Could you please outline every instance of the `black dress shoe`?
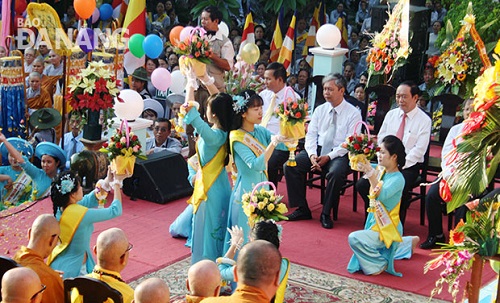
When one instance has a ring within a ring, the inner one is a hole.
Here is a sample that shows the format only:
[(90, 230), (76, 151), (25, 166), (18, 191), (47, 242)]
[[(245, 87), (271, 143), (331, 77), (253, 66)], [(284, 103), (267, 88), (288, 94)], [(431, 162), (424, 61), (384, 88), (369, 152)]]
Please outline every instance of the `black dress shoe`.
[(298, 210), (296, 210), (288, 216), (288, 220), (291, 221), (307, 220), (312, 219), (312, 216), (310, 210), (309, 212), (297, 209)]
[(323, 228), (328, 229), (332, 229), (333, 227), (333, 222), (330, 216), (325, 214), (321, 214), (320, 221)]
[(437, 243), (445, 243), (445, 239), (444, 235), (440, 235), (442, 236), (430, 236), (421, 244), (418, 246), (422, 249), (431, 249), (436, 247), (439, 246)]

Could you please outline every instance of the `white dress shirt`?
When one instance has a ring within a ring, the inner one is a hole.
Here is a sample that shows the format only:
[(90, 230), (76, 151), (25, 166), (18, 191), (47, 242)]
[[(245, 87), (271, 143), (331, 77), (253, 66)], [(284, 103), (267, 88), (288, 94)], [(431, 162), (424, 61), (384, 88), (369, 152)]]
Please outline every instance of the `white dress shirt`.
[(463, 129), (464, 123), (459, 123), (461, 124), (454, 125), (449, 131), (442, 148), (441, 155), (441, 165), (442, 171), (446, 173), (444, 174), (449, 174), (447, 169), (449, 165), (446, 165), (447, 162), (449, 157), (448, 155), (449, 153), (453, 148), (454, 144), (453, 143), (454, 138), (455, 140), (455, 144), (458, 145), (464, 139), (461, 137), (459, 137)]
[[(405, 125), (403, 138), (402, 142), (405, 147), (406, 157), (406, 162), (404, 168), (408, 168), (418, 163), (423, 163), (425, 154), (429, 145), (432, 121), (426, 113), (417, 106), (407, 114), (407, 119)], [(378, 143), (382, 142), (383, 138), (388, 135), (396, 135), (402, 120), (404, 113), (400, 108), (396, 108), (389, 111), (386, 115), (378, 135)]]
[[(77, 153), (81, 152), (84, 148), (84, 147), (83, 143), (79, 140), (83, 137), (83, 132), (79, 131), (81, 132), (77, 135), (79, 136), (74, 137), (72, 132), (69, 132), (64, 135), (64, 150), (66, 154), (66, 168), (69, 169), (70, 167), (70, 162), (74, 145), (75, 145), (75, 143), (72, 139), (74, 138), (76, 141), (76, 153)], [(61, 145), (61, 140), (59, 146), (63, 147)]]
[[(276, 99), (275, 103), (276, 107), (281, 103), (285, 102), (285, 96), (290, 97), (292, 92), (298, 100), (302, 97), (298, 94), (291, 88), (289, 88), (289, 92), (285, 94), (287, 90), (287, 86), (284, 86), (280, 91), (276, 93)], [(264, 103), (263, 106), (263, 115), (265, 116), (267, 110), (271, 103), (271, 99), (273, 98), (274, 92), (268, 89), (265, 89), (259, 94), (262, 98)], [(280, 134), (280, 119), (273, 115), (270, 119), (266, 127), (272, 134)]]
[[(362, 120), (359, 110), (344, 99), (335, 109), (328, 101), (317, 107), (312, 116), (305, 139), (305, 148), (310, 158), (313, 155), (317, 155), (317, 146), (324, 146), (324, 142), (329, 138), (325, 138), (333, 116), (331, 111), (335, 110), (337, 114), (336, 134), (335, 135), (333, 144), (334, 148), (328, 155), (331, 159), (344, 156), (348, 151), (340, 146), (345, 141), (348, 136), (352, 135), (355, 131), (355, 127), (356, 123)], [(359, 125), (355, 132), (359, 133), (361, 128)]]
[(177, 139), (168, 137), (166, 141), (161, 145), (160, 146), (156, 146), (156, 141), (154, 137), (151, 137), (146, 139), (146, 151), (153, 149), (155, 153), (160, 152), (165, 150), (176, 153), (180, 153), (182, 149), (182, 144)]

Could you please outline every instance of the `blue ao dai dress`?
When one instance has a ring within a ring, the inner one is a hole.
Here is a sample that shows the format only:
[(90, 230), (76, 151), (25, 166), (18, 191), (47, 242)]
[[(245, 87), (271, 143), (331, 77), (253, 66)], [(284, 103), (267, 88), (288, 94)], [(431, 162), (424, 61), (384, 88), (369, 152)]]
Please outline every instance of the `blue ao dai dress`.
[[(226, 227), (231, 189), (227, 172), (224, 166), (215, 181), (208, 191), (206, 201), (201, 202), (193, 218), (191, 251), (192, 251), (192, 264), (204, 259), (215, 260), (223, 254), (223, 244)], [(206, 122), (202, 120), (197, 110), (193, 107), (186, 115), (184, 119), (186, 124), (191, 124), (199, 135), (197, 145), (200, 161), (200, 166), (203, 166), (211, 160), (226, 142), (227, 138), (227, 132), (219, 129), (211, 128)]]
[[(369, 275), (379, 272), (386, 267), (387, 272), (396, 276), (402, 276), (402, 274), (395, 271), (394, 264), (395, 259), (411, 258), (411, 251), (412, 237), (402, 237), (404, 242), (393, 242), (388, 250), (383, 242), (379, 238), (379, 233), (371, 229), (376, 224), (375, 217), (371, 211), (368, 215), (364, 230), (352, 232), (348, 237), (349, 244), (354, 253), (347, 267), (348, 271), (352, 273), (362, 270), (364, 274)], [(383, 177), (383, 185), (377, 200), (381, 201), (388, 212), (394, 209), (400, 202), (405, 182), (402, 172), (385, 173)], [(397, 227), (398, 232), (402, 235), (404, 230), (399, 220)]]
[[(248, 223), (248, 218), (243, 211), (241, 199), (244, 193), (251, 193), (254, 187), (259, 183), (264, 181), (268, 181), (266, 174), (267, 168), (263, 153), (258, 158), (249, 147), (240, 142), (231, 142), (233, 150), (233, 158), (238, 172), (237, 177), (231, 197), (230, 210), (230, 215), (227, 226), (230, 228), (234, 225), (240, 226), (244, 232), (244, 243), (248, 243), (248, 237), (250, 233), (250, 227)], [(255, 138), (266, 148), (271, 142), (271, 132), (267, 129), (258, 125), (255, 125), (254, 131), (249, 133)], [(229, 249), (230, 234), (226, 232), (225, 251)], [(266, 185), (265, 189), (269, 189)]]

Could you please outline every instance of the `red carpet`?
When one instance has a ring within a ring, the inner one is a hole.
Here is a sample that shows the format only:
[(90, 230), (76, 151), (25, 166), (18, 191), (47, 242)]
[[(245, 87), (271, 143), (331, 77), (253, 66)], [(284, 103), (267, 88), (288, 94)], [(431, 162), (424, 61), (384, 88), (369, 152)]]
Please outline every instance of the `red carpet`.
[[(439, 274), (437, 271), (423, 275), (423, 267), (426, 261), (430, 259), (429, 252), (417, 248), (411, 260), (396, 261), (396, 270), (403, 273), (402, 279), (385, 273), (373, 277), (360, 274), (348, 274), (346, 267), (352, 253), (347, 243), (347, 237), (350, 232), (362, 228), (364, 217), (361, 198), (358, 202), (358, 212), (352, 212), (352, 188), (341, 199), (339, 214), (339, 220), (335, 222), (334, 229), (330, 230), (323, 229), (319, 222), (321, 207), (319, 203), (319, 189), (308, 190), (309, 205), (313, 211), (313, 220), (294, 222), (281, 222), (284, 228), (281, 252), (293, 262), (321, 270), (367, 282), (428, 296)], [(125, 231), (134, 247), (130, 254), (129, 264), (122, 274), (127, 281), (132, 281), (146, 274), (160, 269), (189, 255), (189, 249), (184, 246), (185, 240), (171, 238), (168, 232), (169, 225), (184, 208), (186, 199), (182, 199), (162, 205), (139, 200), (131, 201), (125, 196), (124, 213), (121, 217), (95, 225), (95, 230), (91, 246), (95, 243), (95, 238), (99, 232), (110, 227), (119, 227)], [(12, 256), (20, 245), (27, 243), (26, 231), (36, 216), (41, 213), (52, 213), (52, 206), (50, 199), (38, 203), (28, 210), (14, 216), (0, 219), (0, 253)], [(427, 226), (419, 226), (419, 202), (415, 202), (409, 210), (406, 225), (405, 235), (418, 235), (423, 241), (427, 234)], [(483, 277), (483, 284), (492, 280), (496, 276), (490, 267), (486, 265)], [(278, 192), (285, 194), (286, 185), (281, 183)], [(444, 292), (436, 298), (451, 300)], [(467, 275), (461, 279), (462, 283), (469, 279)], [(0, 217), (6, 214), (2, 212)]]

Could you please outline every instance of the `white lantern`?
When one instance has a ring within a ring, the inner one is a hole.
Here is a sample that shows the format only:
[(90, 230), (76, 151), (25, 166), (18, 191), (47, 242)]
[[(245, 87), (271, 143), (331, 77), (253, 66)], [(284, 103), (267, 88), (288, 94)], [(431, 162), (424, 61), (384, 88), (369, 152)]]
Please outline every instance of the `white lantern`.
[(116, 116), (121, 120), (133, 121), (141, 115), (143, 111), (144, 107), (144, 103), (143, 99), (139, 93), (134, 90), (130, 89), (125, 89), (120, 91), (118, 98), (114, 99), (114, 108)]
[(229, 37), (229, 28), (227, 24), (223, 21), (221, 21), (218, 26), (219, 28), (219, 30), (224, 36)]
[(341, 39), (341, 33), (337, 26), (332, 24), (325, 24), (319, 28), (317, 33), (316, 34), (316, 38), (318, 45), (324, 49), (333, 49), (340, 43)]

